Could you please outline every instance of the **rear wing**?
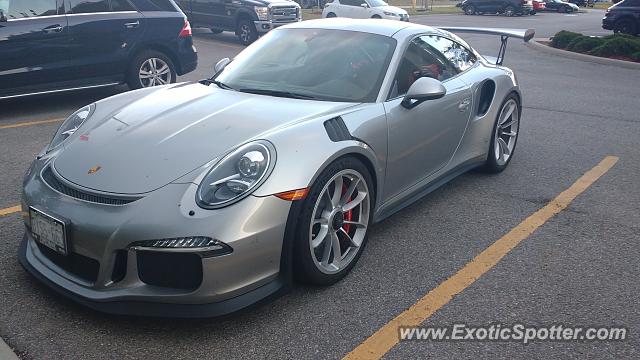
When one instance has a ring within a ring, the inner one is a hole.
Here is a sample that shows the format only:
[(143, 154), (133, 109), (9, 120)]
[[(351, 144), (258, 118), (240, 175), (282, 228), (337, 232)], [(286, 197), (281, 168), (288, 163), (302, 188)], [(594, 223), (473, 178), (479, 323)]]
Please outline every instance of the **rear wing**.
[(468, 27), (439, 27), (440, 29), (456, 33), (468, 33), (488, 35), (495, 35), (501, 37), (501, 44), (496, 61), (496, 65), (502, 65), (506, 51), (507, 41), (510, 37), (521, 39), (527, 42), (533, 38), (535, 34), (535, 29), (514, 29), (492, 28)]

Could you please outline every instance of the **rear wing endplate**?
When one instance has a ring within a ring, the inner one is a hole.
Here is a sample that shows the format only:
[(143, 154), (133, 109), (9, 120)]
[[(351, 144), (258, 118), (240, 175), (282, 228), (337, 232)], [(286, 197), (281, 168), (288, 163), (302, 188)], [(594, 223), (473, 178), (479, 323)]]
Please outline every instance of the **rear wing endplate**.
[(492, 28), (468, 27), (438, 27), (441, 29), (447, 31), (458, 33), (458, 32), (501, 36), (501, 45), (496, 61), (496, 65), (502, 65), (506, 51), (507, 41), (510, 37), (521, 39), (527, 42), (533, 38), (535, 34), (535, 29), (514, 29)]

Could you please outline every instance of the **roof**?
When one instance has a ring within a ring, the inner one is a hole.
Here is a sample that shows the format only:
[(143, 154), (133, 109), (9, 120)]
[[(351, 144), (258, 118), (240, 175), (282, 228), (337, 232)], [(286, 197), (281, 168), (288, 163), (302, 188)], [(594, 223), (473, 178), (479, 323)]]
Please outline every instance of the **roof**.
[(426, 26), (412, 23), (393, 20), (377, 19), (356, 19), (335, 17), (324, 19), (308, 20), (287, 25), (286, 28), (328, 29), (354, 31), (376, 34), (390, 37), (399, 31), (408, 28), (419, 28), (423, 31), (433, 30), (433, 28)]

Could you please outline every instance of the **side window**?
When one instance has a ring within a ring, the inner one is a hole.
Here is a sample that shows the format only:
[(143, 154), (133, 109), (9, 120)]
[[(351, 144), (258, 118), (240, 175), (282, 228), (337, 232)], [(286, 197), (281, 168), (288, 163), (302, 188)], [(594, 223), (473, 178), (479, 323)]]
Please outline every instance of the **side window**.
[(44, 16), (57, 15), (56, 0), (0, 0), (0, 6), (8, 20)]
[(390, 98), (394, 98), (406, 94), (410, 86), (418, 79), (422, 77), (430, 77), (442, 81), (454, 76), (458, 73), (452, 63), (442, 54), (431, 46), (425, 41), (426, 35), (413, 40), (408, 47), (398, 68), (394, 82), (391, 89)]
[(360, 6), (363, 2), (364, 1), (358, 0), (340, 0), (340, 2), (342, 5), (353, 6)]
[(460, 44), (456, 42), (440, 36), (432, 35), (420, 37), (423, 39), (431, 46), (444, 55), (455, 67), (458, 72), (464, 72), (476, 62), (476, 58), (472, 52)]
[[(149, 2), (153, 3), (154, 7), (159, 11), (169, 11), (173, 12), (176, 11), (176, 7), (174, 6), (172, 1), (168, 0), (149, 0)], [(211, 2), (213, 1), (209, 1), (207, 2)]]
[(115, 12), (116, 11), (135, 11), (136, 9), (126, 0), (111, 0), (111, 10)]
[(85, 13), (108, 12), (109, 10), (109, 5), (108, 0), (70, 0), (71, 7), (70, 12), (76, 14), (81, 13)]

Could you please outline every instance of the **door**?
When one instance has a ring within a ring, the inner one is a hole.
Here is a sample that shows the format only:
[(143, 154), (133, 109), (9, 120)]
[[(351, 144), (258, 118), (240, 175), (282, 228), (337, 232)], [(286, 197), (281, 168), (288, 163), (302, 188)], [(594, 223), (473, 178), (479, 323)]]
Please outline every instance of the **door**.
[(217, 28), (221, 29), (228, 28), (229, 24), (228, 17), (226, 13), (226, 7), (232, 4), (232, 0), (192, 0), (191, 5), (192, 17), (195, 23), (199, 25), (211, 28)]
[[(61, 2), (54, 0), (0, 0), (0, 7), (7, 21), (0, 21), (0, 96), (9, 94), (10, 90), (20, 87), (30, 87), (33, 92), (45, 90), (43, 84), (65, 80), (71, 70), (68, 60), (67, 22)], [(30, 93), (29, 88), (24, 90)]]
[[(455, 52), (455, 47), (460, 45), (440, 36), (430, 35), (416, 37), (409, 45), (398, 67), (388, 100), (384, 103), (387, 114), (388, 130), (388, 155), (387, 176), (385, 186), (385, 198), (390, 198), (401, 193), (444, 167), (452, 158), (463, 136), (470, 117), (472, 99), (470, 86), (457, 76), (466, 68), (457, 66), (451, 59)], [(443, 98), (426, 101), (411, 109), (407, 109), (401, 105), (402, 98), (413, 82), (421, 77), (430, 77), (442, 81), (447, 91)]]
[(70, 41), (72, 47), (70, 55), (76, 69), (75, 78), (93, 82), (99, 79), (104, 80), (101, 82), (121, 81), (127, 69), (130, 51), (142, 37), (144, 25), (144, 16), (133, 7), (130, 2), (122, 0), (66, 0), (68, 5), (67, 13)]

